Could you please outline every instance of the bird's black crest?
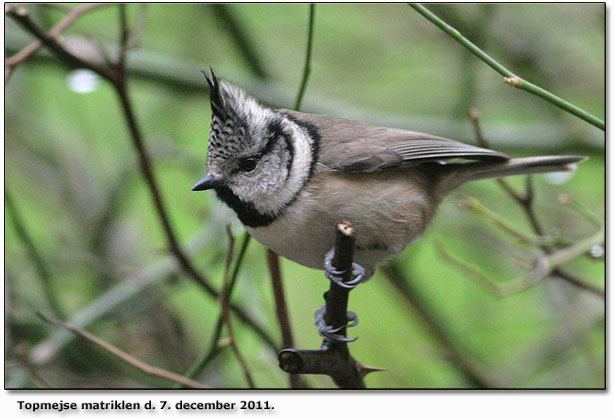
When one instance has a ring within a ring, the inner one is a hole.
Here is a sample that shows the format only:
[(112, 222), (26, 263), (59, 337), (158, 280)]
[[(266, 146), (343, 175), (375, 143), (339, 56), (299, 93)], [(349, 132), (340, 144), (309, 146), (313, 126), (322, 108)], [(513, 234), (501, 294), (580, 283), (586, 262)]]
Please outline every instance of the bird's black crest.
[(220, 84), (218, 79), (214, 72), (213, 68), (210, 67), (210, 71), (211, 75), (209, 76), (206, 71), (202, 70), (202, 72), (209, 86), (210, 94), (210, 100), (212, 112), (221, 119), (225, 119), (225, 108), (224, 103), (220, 89)]

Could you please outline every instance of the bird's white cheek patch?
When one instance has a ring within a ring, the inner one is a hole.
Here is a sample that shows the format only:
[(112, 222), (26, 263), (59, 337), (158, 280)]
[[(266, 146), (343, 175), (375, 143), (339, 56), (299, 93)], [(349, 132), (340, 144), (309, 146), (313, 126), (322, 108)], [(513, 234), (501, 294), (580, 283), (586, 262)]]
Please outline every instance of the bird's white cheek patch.
[[(312, 138), (294, 123), (286, 120), (284, 121), (285, 127), (291, 130), (291, 139), (294, 150), (294, 156), (289, 175), (282, 187), (255, 200), (254, 205), (259, 212), (269, 214), (277, 214), (289, 203), (290, 203), (301, 190), (308, 178), (312, 159)], [(281, 175), (286, 173), (278, 173)]]

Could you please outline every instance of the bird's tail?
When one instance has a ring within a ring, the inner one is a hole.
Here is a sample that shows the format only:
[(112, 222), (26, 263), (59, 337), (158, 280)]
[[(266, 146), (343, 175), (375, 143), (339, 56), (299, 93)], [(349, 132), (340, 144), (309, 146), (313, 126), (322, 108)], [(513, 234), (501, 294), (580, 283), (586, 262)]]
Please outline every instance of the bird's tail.
[(445, 174), (441, 180), (440, 185), (446, 191), (451, 190), (465, 183), (484, 179), (497, 178), (515, 175), (572, 171), (576, 168), (576, 164), (587, 159), (589, 157), (569, 155), (567, 156), (545, 156), (518, 158), (514, 158), (504, 162), (489, 163), (483, 162), (451, 164), (444, 169)]

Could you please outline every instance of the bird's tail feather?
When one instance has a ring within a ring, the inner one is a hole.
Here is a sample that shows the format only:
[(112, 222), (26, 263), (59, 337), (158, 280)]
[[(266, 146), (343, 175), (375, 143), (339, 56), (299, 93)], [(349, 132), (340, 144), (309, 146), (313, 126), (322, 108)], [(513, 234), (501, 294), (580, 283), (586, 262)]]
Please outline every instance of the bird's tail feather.
[(484, 179), (497, 178), (515, 175), (532, 174), (554, 172), (572, 171), (576, 168), (576, 164), (587, 159), (585, 156), (579, 156), (570, 155), (566, 156), (545, 156), (518, 158), (511, 159), (505, 162), (491, 163), (478, 162), (480, 163), (450, 164), (445, 171), (447, 172), (441, 184), (447, 192), (465, 183)]

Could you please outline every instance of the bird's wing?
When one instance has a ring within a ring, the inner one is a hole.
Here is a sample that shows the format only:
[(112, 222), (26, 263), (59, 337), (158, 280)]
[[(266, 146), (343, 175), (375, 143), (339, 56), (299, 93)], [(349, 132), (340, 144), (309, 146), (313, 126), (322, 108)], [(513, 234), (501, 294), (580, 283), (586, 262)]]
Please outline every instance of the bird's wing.
[(459, 158), (472, 160), (493, 161), (507, 161), (510, 157), (503, 153), (466, 144), (452, 140), (421, 133), (397, 129), (373, 127), (362, 123), (320, 115), (314, 115), (296, 112), (287, 112), (295, 119), (315, 125), (320, 136), (318, 163), (336, 171), (351, 172), (373, 172), (391, 168), (414, 165), (429, 162), (442, 162)]

